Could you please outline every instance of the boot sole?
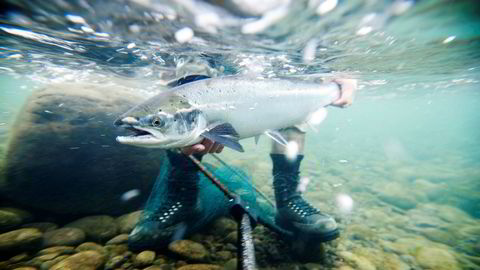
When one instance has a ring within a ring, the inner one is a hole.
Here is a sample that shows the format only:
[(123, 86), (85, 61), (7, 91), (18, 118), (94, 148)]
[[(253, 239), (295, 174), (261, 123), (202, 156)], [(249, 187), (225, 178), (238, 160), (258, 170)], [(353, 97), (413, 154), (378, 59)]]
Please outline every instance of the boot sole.
[(326, 242), (331, 241), (339, 237), (340, 236), (340, 232), (338, 228), (335, 229), (324, 233), (314, 233), (301, 230), (290, 224), (286, 224), (277, 220), (276, 221), (276, 225), (283, 229), (292, 233), (292, 236), (287, 236), (287, 238), (296, 239), (304, 239), (309, 241), (312, 240), (319, 242)]

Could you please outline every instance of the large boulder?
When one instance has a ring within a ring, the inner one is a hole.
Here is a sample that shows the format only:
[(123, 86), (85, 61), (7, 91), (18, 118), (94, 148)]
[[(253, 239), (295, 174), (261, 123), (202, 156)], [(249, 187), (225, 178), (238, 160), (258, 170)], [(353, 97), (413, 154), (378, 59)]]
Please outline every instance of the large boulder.
[[(4, 174), (0, 179), (0, 191), (12, 201), (31, 208), (61, 214), (121, 214), (137, 210), (145, 201), (155, 180), (164, 156), (164, 151), (139, 148), (117, 144), (115, 137), (125, 132), (117, 129), (112, 125), (115, 118), (136, 104), (146, 99), (146, 95), (124, 87), (101, 84), (81, 83), (62, 83), (48, 86), (33, 93), (29, 98), (19, 114), (9, 135), (9, 140), (4, 168)], [(132, 190), (138, 190), (133, 193), (139, 195), (126, 201), (121, 199), (123, 194)]]

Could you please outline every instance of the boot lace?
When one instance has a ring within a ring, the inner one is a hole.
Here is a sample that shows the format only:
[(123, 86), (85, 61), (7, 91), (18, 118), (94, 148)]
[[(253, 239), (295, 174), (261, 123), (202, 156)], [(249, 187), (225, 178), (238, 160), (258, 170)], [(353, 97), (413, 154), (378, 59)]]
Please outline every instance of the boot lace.
[(288, 202), (287, 206), (291, 208), (294, 212), (302, 216), (303, 217), (321, 213), (320, 211), (305, 200), (304, 199), (304, 198), (300, 196), (296, 196), (289, 202)]

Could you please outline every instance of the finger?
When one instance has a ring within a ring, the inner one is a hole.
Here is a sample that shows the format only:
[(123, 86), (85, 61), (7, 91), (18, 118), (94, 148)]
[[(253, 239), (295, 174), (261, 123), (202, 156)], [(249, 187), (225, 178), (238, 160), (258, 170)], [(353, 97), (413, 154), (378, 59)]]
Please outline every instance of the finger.
[(195, 144), (197, 145), (194, 145), (182, 148), (181, 150), (183, 154), (190, 155), (196, 153), (202, 152), (205, 148), (204, 146), (200, 144)]
[(214, 142), (208, 139), (204, 139), (202, 142), (202, 144), (205, 148), (203, 152), (204, 153), (209, 153), (214, 144)]
[(201, 144), (197, 144), (193, 146), (193, 153), (203, 153), (205, 150), (205, 146)]
[(218, 149), (221, 145), (219, 143), (215, 142), (209, 152), (210, 153), (216, 153)]
[(220, 144), (216, 151), (216, 153), (221, 153), (223, 151), (224, 147), (224, 146)]

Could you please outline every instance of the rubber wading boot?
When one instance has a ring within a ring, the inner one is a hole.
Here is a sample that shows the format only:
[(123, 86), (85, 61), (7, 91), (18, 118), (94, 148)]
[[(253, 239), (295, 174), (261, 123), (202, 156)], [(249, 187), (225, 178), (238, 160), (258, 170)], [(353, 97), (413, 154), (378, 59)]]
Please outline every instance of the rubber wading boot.
[(329, 241), (337, 238), (339, 234), (336, 222), (332, 217), (323, 213), (305, 201), (301, 193), (297, 189), (299, 182), (299, 170), (300, 164), (304, 155), (298, 155), (295, 161), (288, 160), (284, 154), (271, 154), (271, 158), (273, 163), (274, 188), (277, 210), (277, 214), (275, 218), (277, 225), (285, 229), (293, 232), (294, 234), (316, 239), (318, 241)]
[[(143, 216), (136, 225), (134, 229), (130, 234), (128, 243), (130, 248), (135, 250), (154, 247), (160, 248), (168, 245), (172, 240), (181, 239), (187, 230), (190, 222), (194, 221), (196, 215), (200, 212), (197, 202), (198, 186), (199, 178), (197, 166), (185, 155), (171, 151), (167, 151), (167, 156), (171, 166), (170, 170), (168, 174), (166, 195), (162, 201), (161, 205), (152, 205), (152, 197), (145, 208)], [(201, 156), (195, 155), (196, 158), (200, 160)], [(157, 179), (157, 181), (166, 181), (163, 179)]]

